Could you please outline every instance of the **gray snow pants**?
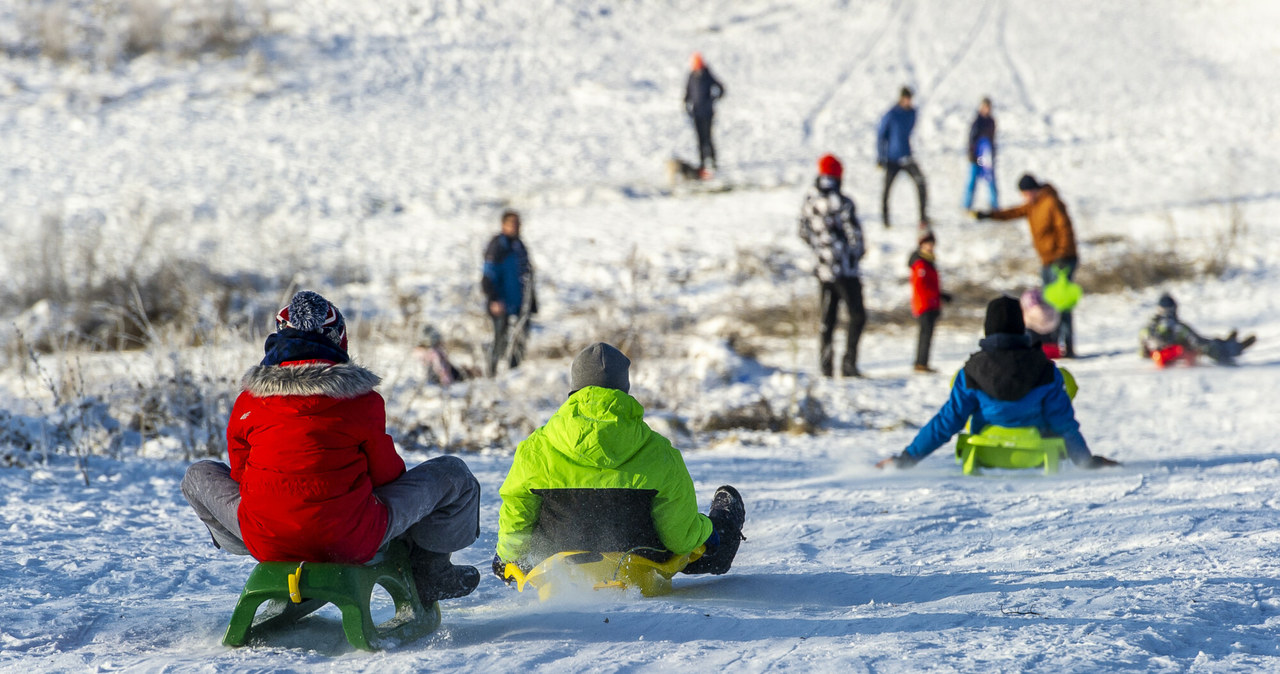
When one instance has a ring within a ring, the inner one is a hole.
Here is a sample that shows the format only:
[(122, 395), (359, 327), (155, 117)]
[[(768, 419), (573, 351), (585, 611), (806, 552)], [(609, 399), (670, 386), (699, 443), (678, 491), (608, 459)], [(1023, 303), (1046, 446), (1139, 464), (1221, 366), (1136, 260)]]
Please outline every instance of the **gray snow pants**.
[[(442, 456), (425, 462), (407, 471), (395, 481), (374, 489), (375, 496), (387, 507), (389, 514), (388, 527), (382, 541), (383, 547), (394, 538), (405, 538), (416, 546), (432, 552), (448, 553), (466, 548), (479, 537), (480, 486), (463, 460), (453, 456)], [(205, 460), (189, 466), (182, 483), (183, 494), (209, 530), (216, 545), (234, 554), (250, 555), (243, 542), (238, 519), (240, 501), (239, 486), (230, 476), (230, 467), (223, 463)]]

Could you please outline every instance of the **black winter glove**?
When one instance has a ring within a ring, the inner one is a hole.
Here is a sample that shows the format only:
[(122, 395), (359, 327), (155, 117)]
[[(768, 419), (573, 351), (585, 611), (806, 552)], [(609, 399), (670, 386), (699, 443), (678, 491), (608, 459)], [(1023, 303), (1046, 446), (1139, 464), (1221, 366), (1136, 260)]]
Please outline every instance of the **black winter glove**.
[(949, 304), (953, 301), (953, 296), (949, 293), (942, 292), (944, 293), (940, 293), (940, 297), (943, 302)]
[(506, 564), (496, 553), (492, 561), (492, 573), (509, 585), (513, 579), (505, 578), (505, 568)]
[(991, 211), (973, 211), (972, 215), (975, 220), (985, 220), (990, 219), (991, 215)]
[(900, 469), (905, 469), (914, 467), (918, 462), (918, 460), (905, 453), (893, 456), (893, 462), (895, 466)]
[(1119, 466), (1122, 465), (1118, 462), (1102, 456), (1094, 455), (1087, 460), (1078, 465), (1083, 468), (1088, 469), (1095, 469), (1107, 467)]

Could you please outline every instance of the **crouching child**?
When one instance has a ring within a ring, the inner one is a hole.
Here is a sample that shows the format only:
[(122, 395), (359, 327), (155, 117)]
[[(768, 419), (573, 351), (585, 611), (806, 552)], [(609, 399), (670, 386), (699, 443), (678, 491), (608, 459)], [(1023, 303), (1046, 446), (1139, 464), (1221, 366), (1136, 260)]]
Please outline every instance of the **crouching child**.
[(473, 566), (453, 565), (449, 554), (472, 544), (478, 536), (480, 486), (464, 462), (450, 455), (429, 460), (407, 471), (385, 427), (385, 400), (374, 390), (381, 378), (349, 360), (345, 321), (340, 310), (314, 291), (300, 291), (276, 317), (276, 332), (266, 339), (264, 360), (246, 373), (227, 428), (229, 464), (202, 460), (189, 467), (182, 484), (183, 493), (211, 534), (216, 547), (263, 561), (302, 561), (365, 564), (394, 538), (408, 543), (415, 585), (423, 603), (464, 596), (476, 588), (480, 572)]
[(682, 570), (687, 574), (723, 574), (729, 570), (740, 544), (746, 509), (737, 490), (728, 485), (716, 489), (708, 515), (698, 513), (694, 484), (679, 451), (666, 438), (650, 429), (643, 419), (644, 409), (629, 393), (629, 359), (610, 344), (596, 343), (582, 351), (572, 363), (570, 396), (550, 420), (518, 445), (510, 471), (500, 489), (502, 500), (493, 573), (506, 581), (505, 567), (510, 562), (527, 571), (546, 558), (563, 551), (634, 552), (659, 562), (688, 554), (705, 544), (705, 553)]

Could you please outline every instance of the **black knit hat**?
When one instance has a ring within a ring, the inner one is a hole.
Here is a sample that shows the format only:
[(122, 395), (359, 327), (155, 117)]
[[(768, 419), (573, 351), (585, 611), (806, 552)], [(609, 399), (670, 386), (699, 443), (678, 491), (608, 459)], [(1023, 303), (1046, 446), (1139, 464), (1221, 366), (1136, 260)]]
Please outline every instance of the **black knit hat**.
[(625, 393), (629, 392), (629, 368), (631, 361), (615, 347), (602, 342), (598, 342), (581, 351), (573, 362), (571, 368), (571, 390), (576, 391), (588, 386), (594, 386), (619, 390)]
[(1023, 175), (1018, 182), (1018, 187), (1020, 191), (1030, 191), (1041, 188), (1041, 185), (1034, 176), (1028, 173)]
[(1011, 334), (1020, 335), (1025, 333), (1025, 325), (1019, 300), (1006, 296), (1002, 296), (993, 300), (987, 305), (984, 326), (985, 335), (990, 336), (994, 334)]

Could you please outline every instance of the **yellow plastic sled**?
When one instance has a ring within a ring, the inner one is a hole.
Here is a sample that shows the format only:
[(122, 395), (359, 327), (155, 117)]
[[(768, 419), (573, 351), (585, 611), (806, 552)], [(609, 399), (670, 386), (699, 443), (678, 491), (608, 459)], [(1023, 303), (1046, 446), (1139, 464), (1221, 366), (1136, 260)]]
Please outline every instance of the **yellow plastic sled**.
[(570, 591), (593, 590), (624, 590), (637, 587), (643, 596), (649, 597), (667, 594), (672, 590), (671, 578), (690, 563), (700, 558), (705, 550), (705, 546), (700, 546), (689, 554), (674, 556), (663, 562), (656, 562), (633, 552), (614, 552), (564, 551), (551, 556), (526, 573), (513, 563), (508, 563), (503, 570), (507, 580), (515, 580), (518, 591), (524, 592), (527, 585), (537, 590), (540, 602)]
[(1065, 442), (1060, 438), (1043, 438), (1035, 427), (1011, 428), (989, 425), (979, 434), (959, 434), (956, 446), (956, 461), (962, 464), (964, 475), (972, 475), (982, 467), (1022, 469), (1043, 467), (1046, 474), (1057, 473), (1060, 461), (1066, 458)]

